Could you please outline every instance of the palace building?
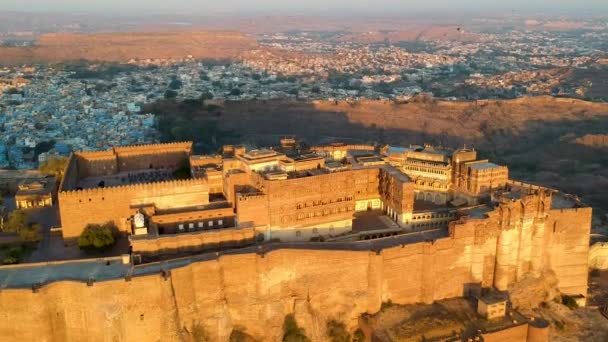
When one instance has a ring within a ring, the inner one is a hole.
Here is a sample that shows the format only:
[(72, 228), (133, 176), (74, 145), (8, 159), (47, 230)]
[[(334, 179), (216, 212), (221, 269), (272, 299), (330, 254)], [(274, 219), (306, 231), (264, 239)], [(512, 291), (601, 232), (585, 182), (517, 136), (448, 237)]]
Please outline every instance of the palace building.
[[(507, 215), (503, 209), (510, 202), (505, 200), (505, 194), (529, 195), (524, 185), (513, 192), (515, 182), (508, 180), (508, 168), (485, 160), (478, 160), (476, 150), (464, 148), (453, 150), (430, 146), (388, 147), (335, 144), (307, 149), (292, 149), (290, 140), (286, 151), (283, 147), (247, 150), (238, 146), (224, 146), (221, 155), (193, 155), (191, 142), (120, 147), (98, 152), (76, 152), (70, 158), (58, 194), (62, 230), (65, 243), (74, 243), (88, 224), (112, 223), (121, 234), (128, 235), (132, 252), (153, 258), (166, 254), (193, 253), (206, 250), (248, 246), (258, 242), (356, 241), (419, 232), (446, 232), (450, 226), (471, 217), (493, 225), (514, 225), (512, 208)], [(536, 207), (543, 216), (550, 204), (543, 199)], [(541, 194), (558, 193), (553, 190), (533, 190)], [(496, 213), (499, 203), (501, 214)]]

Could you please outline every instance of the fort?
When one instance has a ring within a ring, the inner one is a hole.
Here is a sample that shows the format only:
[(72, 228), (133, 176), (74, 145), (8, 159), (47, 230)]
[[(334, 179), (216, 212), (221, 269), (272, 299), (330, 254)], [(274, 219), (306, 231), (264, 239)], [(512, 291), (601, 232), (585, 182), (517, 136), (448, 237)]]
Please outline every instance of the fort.
[[(119, 260), (82, 262), (77, 268), (69, 264), (26, 265), (0, 271), (1, 278), (0, 313), (18, 324), (0, 327), (1, 336), (53, 340), (149, 340), (178, 341), (200, 327), (214, 340), (226, 342), (235, 328), (263, 341), (280, 341), (284, 316), (291, 313), (313, 341), (327, 341), (326, 321), (339, 318), (352, 332), (358, 325), (360, 314), (378, 312), (386, 301), (397, 304), (428, 303), (454, 297), (479, 297), (489, 289), (508, 292), (523, 281), (541, 281), (545, 277), (556, 277), (559, 292), (586, 300), (591, 211), (576, 198), (552, 189), (509, 180), (507, 167), (479, 159), (471, 148), (451, 149), (429, 146), (389, 147), (359, 145), (334, 145), (305, 150), (290, 143), (288, 149), (247, 150), (227, 145), (219, 156), (192, 156), (190, 142), (113, 149), (108, 151), (77, 153), (70, 158), (58, 195), (63, 233), (66, 243), (78, 237), (87, 224), (113, 221), (122, 233), (128, 235), (132, 250), (127, 262)], [(190, 179), (176, 179), (185, 165), (190, 168)]]

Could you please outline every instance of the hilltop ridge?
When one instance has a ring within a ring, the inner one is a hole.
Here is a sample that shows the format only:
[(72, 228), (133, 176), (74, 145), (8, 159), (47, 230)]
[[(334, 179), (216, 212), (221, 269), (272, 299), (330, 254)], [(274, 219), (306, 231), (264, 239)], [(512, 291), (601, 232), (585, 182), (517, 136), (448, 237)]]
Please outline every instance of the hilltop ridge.
[(1, 64), (10, 65), (16, 65), (30, 63), (46, 63), (82, 60), (113, 62), (127, 62), (131, 59), (182, 59), (188, 56), (198, 59), (215, 58), (215, 59), (234, 58), (244, 51), (257, 47), (257, 43), (254, 38), (235, 31), (208, 31), (186, 32), (174, 31), (176, 32), (123, 32), (84, 34), (78, 33), (51, 33), (40, 36), (34, 47), (0, 47)]

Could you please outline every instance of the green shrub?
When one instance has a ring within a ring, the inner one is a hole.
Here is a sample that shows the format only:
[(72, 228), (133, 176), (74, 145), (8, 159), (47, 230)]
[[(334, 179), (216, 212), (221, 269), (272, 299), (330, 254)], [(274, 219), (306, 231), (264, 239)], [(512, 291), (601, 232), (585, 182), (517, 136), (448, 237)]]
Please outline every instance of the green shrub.
[(283, 327), (283, 337), (282, 342), (308, 342), (311, 340), (305, 335), (305, 331), (297, 325), (297, 323), (293, 314), (289, 314), (285, 316)]
[(561, 296), (562, 304), (566, 306), (572, 310), (573, 310), (579, 307), (575, 299), (567, 295), (563, 295)]
[(329, 320), (326, 325), (327, 330), (327, 334), (331, 342), (350, 342), (351, 337), (343, 323), (335, 320)]
[(353, 340), (351, 341), (356, 342), (365, 342), (366, 340), (365, 334), (364, 333), (362, 329), (358, 328), (354, 333)]
[(111, 248), (115, 245), (116, 241), (114, 234), (115, 226), (111, 223), (107, 223), (102, 226), (93, 224), (88, 224), (78, 239), (78, 247), (84, 250), (101, 252)]
[(389, 308), (393, 306), (392, 300), (388, 299), (390, 300), (386, 300), (388, 301), (382, 303), (381, 306), (381, 311)]
[(19, 263), (19, 260), (16, 258), (11, 256), (7, 256), (2, 260), (2, 264), (5, 265), (15, 264)]
[(30, 224), (25, 227), (19, 231), (19, 235), (23, 241), (30, 242), (36, 242), (40, 240), (41, 240), (41, 229), (40, 225), (36, 224)]

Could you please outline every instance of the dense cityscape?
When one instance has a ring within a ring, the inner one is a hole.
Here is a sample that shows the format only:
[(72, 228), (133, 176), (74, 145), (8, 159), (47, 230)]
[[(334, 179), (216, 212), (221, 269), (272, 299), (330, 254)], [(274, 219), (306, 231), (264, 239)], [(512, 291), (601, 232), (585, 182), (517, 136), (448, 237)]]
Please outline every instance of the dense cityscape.
[[(583, 33), (581, 37), (569, 33), (537, 30), (519, 30), (491, 33), (475, 33), (458, 40), (425, 40), (414, 43), (390, 42), (389, 38), (371, 43), (361, 42), (362, 36), (345, 36), (335, 32), (299, 32), (267, 34), (260, 36), (260, 49), (246, 52), (236, 61), (197, 61), (186, 56), (181, 60), (130, 60), (128, 64), (112, 65), (91, 63), (51, 66), (33, 65), (0, 69), (0, 128), (3, 133), (0, 142), (0, 166), (22, 169), (33, 168), (49, 154), (67, 155), (70, 151), (99, 149), (109, 146), (148, 143), (159, 140), (154, 113), (141, 112), (145, 105), (164, 98), (204, 100), (220, 105), (225, 101), (282, 99), (303, 100), (331, 100), (386, 99), (396, 101), (406, 101), (421, 93), (448, 100), (503, 99), (543, 95), (564, 96), (587, 99), (598, 95), (592, 87), (605, 87), (605, 78), (600, 77), (608, 68), (608, 55), (605, 45), (608, 38), (608, 28), (597, 27)], [(465, 35), (459, 27), (457, 35)]]
[[(608, 67), (608, 23), (596, 13), (540, 14), (510, 10), (484, 16), (475, 12), (409, 13), (411, 7), (380, 0), (375, 5), (404, 15), (353, 14), (325, 15), (335, 0), (324, 3), (323, 15), (262, 15), (265, 1), (255, 3), (256, 15), (195, 15), (196, 9), (212, 10), (222, 4), (190, 5), (193, 14), (166, 14), (163, 6), (149, 0), (134, 13), (125, 9), (144, 0), (131, 0), (125, 7), (55, 0), (54, 13), (10, 12), (0, 4), (0, 311), (8, 324), (0, 324), (2, 341), (349, 342), (437, 341), (488, 342), (608, 341)], [(461, 8), (432, 0), (432, 8)], [(97, 15), (104, 6), (121, 15)], [(143, 11), (161, 6), (162, 15)]]

